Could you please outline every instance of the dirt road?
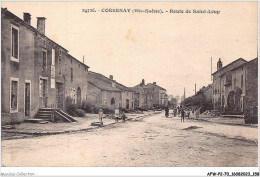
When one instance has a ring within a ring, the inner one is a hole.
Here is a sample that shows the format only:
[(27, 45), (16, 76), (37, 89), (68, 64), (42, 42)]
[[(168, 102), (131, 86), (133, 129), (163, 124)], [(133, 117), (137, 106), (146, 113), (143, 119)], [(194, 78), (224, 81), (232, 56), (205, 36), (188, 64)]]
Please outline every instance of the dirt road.
[[(254, 141), (243, 139), (239, 139), (232, 137), (232, 126), (227, 126), (218, 124), (213, 126), (211, 122), (200, 122), (192, 120), (187, 120), (183, 123), (180, 122), (180, 118), (165, 118), (162, 113), (139, 120), (135, 120), (124, 123), (120, 123), (106, 127), (93, 130), (89, 132), (81, 132), (69, 134), (36, 137), (23, 139), (7, 140), (2, 141), (2, 165), (5, 166), (97, 166), (133, 166), (144, 167), (148, 166), (191, 167), (201, 167), (206, 166), (210, 167), (214, 166), (218, 167), (223, 166), (249, 166), (257, 166), (257, 146)], [(215, 132), (210, 134), (210, 127), (216, 127), (224, 132), (230, 128), (226, 137)], [(207, 132), (201, 131), (205, 129)]]

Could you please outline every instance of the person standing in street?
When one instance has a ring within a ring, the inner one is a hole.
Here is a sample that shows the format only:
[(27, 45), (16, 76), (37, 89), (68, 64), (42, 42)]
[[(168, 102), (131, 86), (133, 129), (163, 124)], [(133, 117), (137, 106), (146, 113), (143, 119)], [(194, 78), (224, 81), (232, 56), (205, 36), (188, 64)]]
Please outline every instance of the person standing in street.
[(181, 110), (181, 123), (183, 121), (184, 123), (185, 112), (183, 108)]
[(119, 112), (120, 114), (119, 109), (115, 109), (115, 121), (118, 122), (119, 118)]
[(101, 109), (99, 109), (99, 114), (98, 112), (99, 117), (99, 121), (103, 126), (103, 120), (102, 122), (103, 114), (103, 110)]
[(165, 107), (165, 117), (167, 118), (169, 115), (169, 108), (167, 107)]

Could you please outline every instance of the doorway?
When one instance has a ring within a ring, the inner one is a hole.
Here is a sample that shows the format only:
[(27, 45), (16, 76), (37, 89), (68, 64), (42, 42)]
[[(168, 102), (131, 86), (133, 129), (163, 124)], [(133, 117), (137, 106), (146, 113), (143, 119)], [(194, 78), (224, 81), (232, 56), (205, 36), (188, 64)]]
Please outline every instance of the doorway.
[(63, 84), (61, 83), (56, 82), (56, 104), (57, 108), (58, 108), (62, 109), (63, 107), (63, 102), (64, 98), (63, 91)]
[(26, 82), (25, 85), (25, 116), (30, 116), (31, 99), (31, 86), (30, 82)]
[(47, 92), (47, 79), (42, 79), (41, 77), (40, 82), (39, 88), (40, 94), (40, 107), (44, 107), (43, 108), (47, 107), (47, 99), (48, 101)]

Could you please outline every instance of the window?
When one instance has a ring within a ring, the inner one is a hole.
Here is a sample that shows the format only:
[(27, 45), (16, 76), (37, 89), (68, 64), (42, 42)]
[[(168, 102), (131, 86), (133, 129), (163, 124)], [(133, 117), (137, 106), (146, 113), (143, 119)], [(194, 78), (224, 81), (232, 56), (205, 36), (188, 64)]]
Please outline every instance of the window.
[(243, 75), (241, 75), (241, 87), (243, 90)]
[(44, 38), (43, 41), (43, 46), (46, 47), (46, 42)]
[(59, 56), (58, 65), (58, 73), (61, 74), (61, 58)]
[(42, 70), (45, 71), (46, 71), (47, 65), (47, 56), (46, 51), (43, 51), (42, 54)]
[(61, 57), (62, 53), (62, 50), (60, 48), (59, 50), (59, 54)]
[(18, 110), (18, 78), (11, 78), (10, 91), (10, 112), (17, 112)]
[(56, 50), (52, 49), (52, 65), (55, 66), (55, 51)]
[(19, 61), (19, 55), (18, 57), (19, 51), (19, 31), (18, 27), (11, 25), (11, 36), (12, 34), (11, 39), (11, 60), (15, 61)]
[(113, 97), (111, 100), (111, 105), (115, 105), (115, 99)]
[(73, 68), (71, 68), (71, 82), (73, 82)]
[(236, 86), (236, 78), (234, 78), (234, 89)]

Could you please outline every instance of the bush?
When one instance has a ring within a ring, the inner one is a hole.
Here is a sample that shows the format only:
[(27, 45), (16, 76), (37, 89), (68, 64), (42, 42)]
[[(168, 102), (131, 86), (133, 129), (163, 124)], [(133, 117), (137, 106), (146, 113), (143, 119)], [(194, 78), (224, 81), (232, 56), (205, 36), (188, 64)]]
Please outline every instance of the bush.
[(114, 109), (113, 109), (103, 106), (102, 109), (104, 114), (113, 114), (115, 112)]
[(85, 117), (85, 112), (84, 111), (80, 109), (76, 109), (75, 114), (76, 116), (81, 117)]
[(147, 111), (149, 110), (141, 107), (136, 107), (136, 110), (143, 111)]
[(71, 97), (66, 97), (65, 102), (65, 109), (68, 114), (72, 116), (76, 116), (75, 113), (77, 108), (76, 104), (73, 104), (72, 99)]

